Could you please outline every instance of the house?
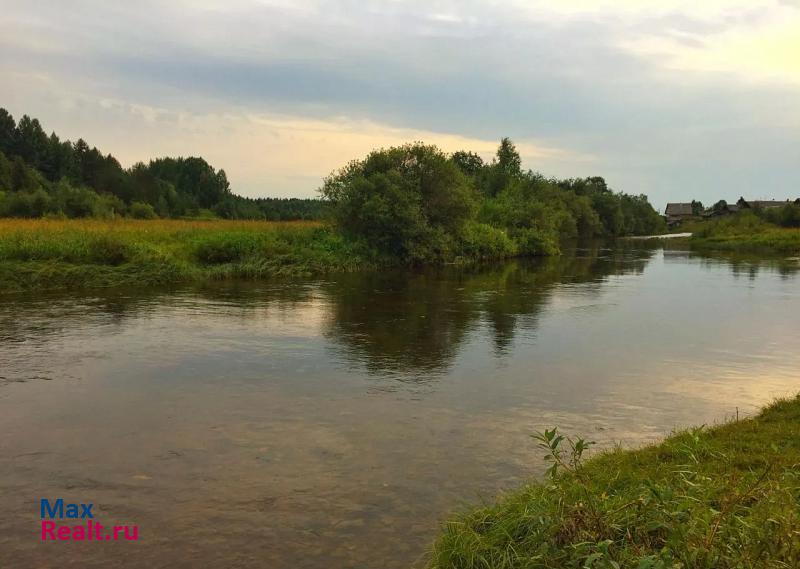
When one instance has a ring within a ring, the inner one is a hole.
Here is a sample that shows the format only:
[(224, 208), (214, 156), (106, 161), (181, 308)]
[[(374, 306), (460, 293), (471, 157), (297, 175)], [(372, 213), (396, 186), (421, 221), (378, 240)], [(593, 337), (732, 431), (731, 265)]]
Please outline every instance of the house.
[(737, 213), (741, 207), (736, 204), (727, 204), (724, 200), (719, 202), (710, 208), (707, 208), (702, 214), (704, 218), (708, 218), (731, 215)]
[(748, 202), (752, 208), (766, 209), (783, 207), (791, 202), (788, 200), (784, 201), (774, 200), (756, 200)]
[(757, 200), (745, 201), (741, 196), (737, 203), (740, 208), (749, 209), (751, 208), (756, 209), (767, 209), (784, 207), (792, 202), (789, 200), (784, 201), (776, 200)]
[(666, 215), (668, 225), (672, 226), (678, 224), (682, 221), (693, 217), (693, 207), (692, 203), (668, 203), (665, 210), (665, 217)]

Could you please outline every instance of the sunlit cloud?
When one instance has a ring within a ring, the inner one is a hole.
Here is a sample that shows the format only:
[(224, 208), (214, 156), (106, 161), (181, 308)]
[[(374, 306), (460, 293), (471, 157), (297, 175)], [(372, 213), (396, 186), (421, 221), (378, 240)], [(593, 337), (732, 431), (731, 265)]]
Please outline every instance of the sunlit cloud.
[(632, 51), (655, 59), (669, 68), (704, 73), (713, 72), (735, 74), (742, 80), (748, 82), (763, 81), (784, 82), (800, 84), (800, 9), (784, 5), (752, 21), (739, 22), (717, 33), (703, 34), (673, 34), (660, 36), (646, 36), (628, 41), (625, 46)]

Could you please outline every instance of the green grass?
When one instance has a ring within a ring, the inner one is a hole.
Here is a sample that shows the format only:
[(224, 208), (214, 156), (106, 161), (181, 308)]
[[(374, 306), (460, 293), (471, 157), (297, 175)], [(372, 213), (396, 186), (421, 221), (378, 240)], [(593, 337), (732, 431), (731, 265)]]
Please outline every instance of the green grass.
[(753, 418), (710, 428), (698, 428), (673, 435), (660, 444), (636, 450), (610, 450), (584, 462), (570, 453), (568, 442), (551, 433), (546, 446), (556, 442), (556, 450), (544, 449), (551, 460), (555, 453), (565, 466), (542, 482), (535, 482), (501, 498), (497, 503), (466, 512), (446, 524), (431, 553), (430, 569), (574, 568), (687, 568), (800, 568), (800, 397), (775, 403)]
[(749, 212), (743, 212), (734, 216), (703, 222), (692, 227), (693, 235), (690, 240), (691, 248), (699, 250), (756, 253), (796, 255), (800, 252), (800, 228), (785, 228), (772, 224)]
[[(247, 278), (252, 279), (276, 276), (297, 276), (359, 270), (399, 264), (407, 261), (378, 254), (370, 244), (348, 240), (328, 225), (310, 221), (283, 222), (211, 220), (0, 219), (0, 293), (29, 290), (150, 285), (217, 279)], [(451, 255), (450, 262), (467, 263), (484, 259), (498, 259), (516, 256), (520, 253), (503, 231), (481, 224), (469, 224), (463, 237), (462, 250)], [(541, 251), (555, 255), (557, 250)]]
[(259, 278), (280, 275), (302, 275), (351, 270), (373, 266), (376, 261), (372, 256), (348, 243), (324, 225), (313, 222), (251, 222), (156, 220), (152, 221), (46, 220), (7, 220), (0, 220), (0, 292), (57, 288), (103, 287), (129, 285), (153, 285), (206, 279)]

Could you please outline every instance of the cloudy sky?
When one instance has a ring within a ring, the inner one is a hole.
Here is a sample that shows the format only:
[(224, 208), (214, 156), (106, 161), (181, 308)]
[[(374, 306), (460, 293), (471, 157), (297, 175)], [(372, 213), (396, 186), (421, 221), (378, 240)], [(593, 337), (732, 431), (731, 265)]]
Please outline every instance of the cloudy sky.
[(0, 104), (17, 118), (25, 113), (39, 118), (44, 127), (72, 140), (81, 136), (127, 165), (161, 155), (200, 155), (226, 171), (235, 191), (249, 196), (312, 196), (326, 173), (373, 148), (417, 140), (438, 144), (445, 150), (472, 149), (489, 158), (502, 135), (516, 140), (526, 167), (560, 177), (603, 175), (616, 190), (648, 194), (659, 210), (668, 201), (800, 196), (800, 0), (616, 0), (502, 1), (230, 0), (224, 1), (0, 0)]

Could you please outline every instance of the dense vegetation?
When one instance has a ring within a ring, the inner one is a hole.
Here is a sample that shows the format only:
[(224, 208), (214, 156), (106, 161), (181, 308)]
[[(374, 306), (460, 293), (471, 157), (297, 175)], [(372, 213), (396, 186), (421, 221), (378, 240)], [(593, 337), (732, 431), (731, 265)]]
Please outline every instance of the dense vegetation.
[(565, 180), (548, 179), (537, 173), (522, 170), (520, 157), (510, 139), (503, 139), (492, 163), (486, 163), (476, 154), (461, 151), (448, 156), (436, 147), (418, 143), (374, 151), (362, 160), (354, 161), (325, 179), (321, 192), (330, 203), (333, 219), (347, 238), (367, 244), (379, 254), (412, 261), (464, 258), (494, 258), (557, 253), (561, 242), (567, 239), (657, 233), (664, 230), (664, 221), (651, 206), (644, 195), (634, 196), (612, 192), (601, 177)]
[(694, 224), (691, 228), (693, 235), (690, 241), (692, 247), (698, 249), (758, 253), (800, 254), (800, 205), (792, 203), (783, 207), (763, 210), (745, 209), (736, 214)]
[(551, 465), (546, 482), (533, 483), (502, 499), (498, 504), (481, 507), (448, 523), (434, 548), (430, 565), (432, 569), (513, 569), (610, 568), (665, 569), (788, 568), (800, 565), (800, 397), (775, 403), (753, 419), (733, 422), (713, 429), (699, 428), (676, 434), (660, 444), (633, 451), (614, 450), (584, 462), (582, 456), (590, 442), (566, 439), (555, 430), (544, 431), (535, 438)]
[(188, 281), (237, 277), (252, 278), (279, 275), (293, 275), (352, 270), (369, 267), (369, 260), (333, 231), (317, 222), (300, 221), (294, 222), (151, 220), (7, 220), (0, 220), (0, 292), (32, 289), (130, 285), (154, 285)]
[(63, 141), (54, 133), (48, 136), (37, 119), (24, 116), (18, 122), (4, 109), (0, 108), (0, 217), (37, 217), (56, 215), (72, 218), (125, 216), (144, 219), (159, 217), (218, 217), (234, 219), (290, 220), (319, 219), (324, 211), (321, 200), (267, 198), (259, 199), (245, 198), (232, 193), (224, 170), (216, 170), (201, 158), (161, 158), (124, 169), (111, 154), (105, 155), (82, 139), (75, 142)]
[[(448, 155), (435, 147), (417, 143), (374, 151), (362, 160), (355, 160), (323, 180), (322, 200), (247, 199), (233, 194), (223, 170), (216, 170), (201, 158), (159, 158), (124, 169), (112, 155), (105, 155), (82, 140), (73, 143), (45, 133), (38, 121), (25, 115), (16, 123), (9, 113), (0, 108), (0, 217), (51, 218), (52, 222), (0, 223), (0, 281), (7, 290), (34, 286), (107, 285), (129, 282), (165, 282), (212, 276), (258, 276), (287, 273), (314, 273), (349, 268), (558, 254), (564, 240), (663, 232), (665, 223), (644, 197), (611, 192), (602, 178), (555, 180), (521, 168), (521, 159), (511, 140), (503, 139), (493, 160), (487, 164), (475, 153), (463, 151)], [(294, 220), (323, 218), (333, 222), (312, 227), (277, 229), (269, 224), (238, 226), (152, 224), (147, 227), (120, 221), (124, 219), (151, 220), (156, 218)], [(54, 221), (66, 218), (107, 220), (103, 223)]]

